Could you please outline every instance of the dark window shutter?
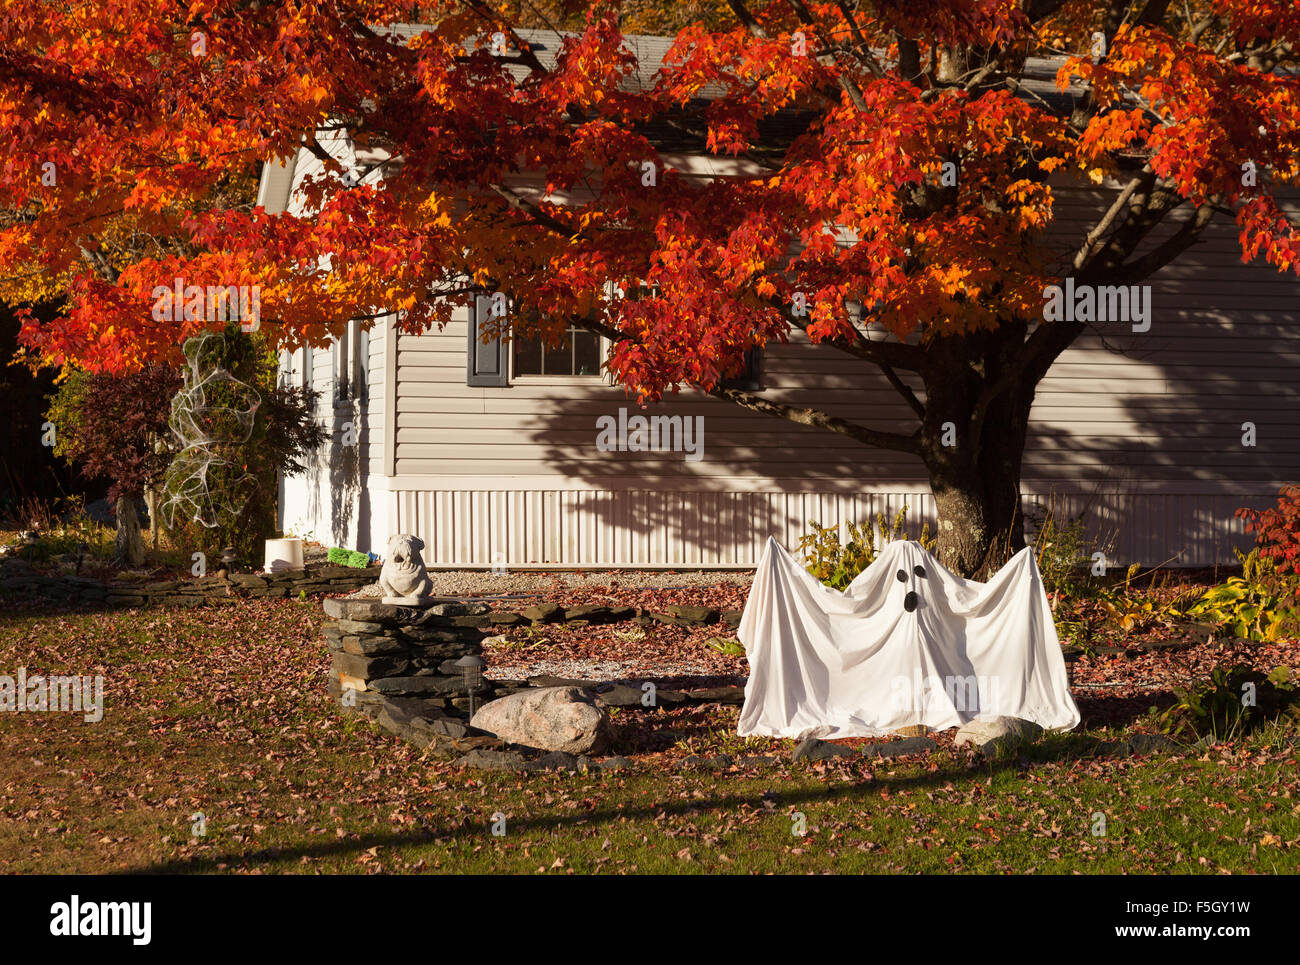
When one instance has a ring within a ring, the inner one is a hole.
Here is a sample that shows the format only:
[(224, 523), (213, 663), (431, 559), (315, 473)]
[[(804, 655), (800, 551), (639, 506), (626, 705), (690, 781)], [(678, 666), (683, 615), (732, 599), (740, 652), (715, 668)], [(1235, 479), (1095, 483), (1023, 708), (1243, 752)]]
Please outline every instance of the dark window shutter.
[(467, 384), (471, 386), (504, 387), (509, 385), (505, 342), (495, 337), (484, 343), (480, 338), (480, 332), (492, 313), (490, 295), (481, 294), (476, 296), (469, 316), (467, 356)]
[(722, 388), (729, 388), (747, 391), (757, 391), (761, 389), (759, 377), (759, 369), (760, 351), (756, 348), (751, 348), (745, 352), (745, 370), (736, 377), (722, 380), (721, 384)]

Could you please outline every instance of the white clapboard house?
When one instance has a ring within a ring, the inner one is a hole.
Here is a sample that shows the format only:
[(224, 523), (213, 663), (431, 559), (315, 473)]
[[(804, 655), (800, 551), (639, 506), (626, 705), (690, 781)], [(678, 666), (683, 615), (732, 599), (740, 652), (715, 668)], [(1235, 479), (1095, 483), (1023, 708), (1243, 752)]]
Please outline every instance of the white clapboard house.
[[(769, 535), (791, 547), (810, 521), (840, 525), (908, 504), (912, 520), (934, 516), (922, 465), (910, 456), (864, 447), (836, 434), (798, 426), (689, 391), (643, 411), (600, 371), (605, 346), (597, 336), (577, 331), (564, 351), (543, 351), (535, 344), (478, 344), (471, 311), (440, 331), (398, 335), (389, 320), (364, 332), (356, 322), (331, 347), (282, 354), (282, 378), (320, 391), (318, 418), (335, 432), (309, 473), (283, 481), (280, 525), (308, 531), (320, 542), (383, 554), (388, 534), (407, 531), (423, 538), (425, 562), (438, 567), (752, 567)], [(1300, 479), (1300, 282), (1264, 265), (1243, 265), (1233, 224), (1211, 225), (1202, 241), (1152, 280), (1152, 325), (1140, 335), (1118, 325), (1084, 336), (1059, 360), (1037, 392), (1023, 472), (1023, 499), (1072, 515), (1087, 506), (1090, 522), (1111, 540), (1115, 561), (1198, 565), (1232, 561), (1232, 547), (1250, 544), (1233, 512), (1242, 505), (1269, 506), (1281, 485)], [(872, 366), (808, 343), (798, 332), (789, 345), (769, 345), (754, 362), (750, 383), (775, 400), (820, 407), (846, 418), (882, 428), (909, 424), (910, 411)], [(639, 414), (703, 426), (703, 434), (672, 451), (634, 451), (598, 444), (611, 425)], [(1117, 188), (1063, 185), (1057, 195), (1057, 222), (1043, 242), (1072, 251)], [(287, 163), (266, 165), (258, 199), (269, 212), (303, 213), (297, 185), (322, 167), (305, 149)], [(714, 157), (664, 154), (676, 169), (700, 177), (746, 172), (742, 163)], [(671, 41), (632, 36), (645, 79), (653, 75)], [(358, 158), (344, 133), (321, 142), (350, 169), (374, 168), (375, 158)], [(1055, 63), (1037, 63), (1036, 94), (1056, 98)], [(554, 33), (524, 32), (544, 61), (559, 47)], [(1244, 423), (1254, 424), (1254, 446), (1243, 445)]]

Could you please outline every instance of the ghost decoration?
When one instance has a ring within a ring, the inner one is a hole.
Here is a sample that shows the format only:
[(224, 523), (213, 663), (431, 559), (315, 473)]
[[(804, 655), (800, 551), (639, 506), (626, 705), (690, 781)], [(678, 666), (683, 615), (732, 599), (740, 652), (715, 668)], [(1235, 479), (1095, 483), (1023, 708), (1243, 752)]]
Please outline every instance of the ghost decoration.
[(819, 583), (773, 539), (769, 539), (755, 576), (738, 631), (751, 668), (738, 728), (740, 736), (845, 738), (888, 735), (908, 726), (939, 730), (1005, 715), (1031, 721), (1046, 729), (1068, 730), (1080, 723), (1049, 605), (1032, 551), (1022, 549), (986, 583), (958, 578), (915, 541), (894, 541), (842, 592)]

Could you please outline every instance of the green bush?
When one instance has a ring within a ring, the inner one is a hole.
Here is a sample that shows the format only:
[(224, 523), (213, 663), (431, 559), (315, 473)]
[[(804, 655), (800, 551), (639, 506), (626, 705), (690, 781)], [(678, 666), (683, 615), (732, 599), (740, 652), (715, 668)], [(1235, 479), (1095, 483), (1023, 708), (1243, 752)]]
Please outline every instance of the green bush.
[[(833, 588), (843, 590), (877, 558), (876, 536), (878, 531), (882, 546), (889, 541), (909, 538), (905, 528), (905, 519), (908, 507), (903, 506), (889, 525), (883, 513), (877, 515), (874, 530), (870, 521), (861, 526), (855, 523), (848, 523), (849, 539), (847, 543), (841, 541), (838, 526), (824, 527), (813, 521), (809, 521), (811, 532), (801, 537), (798, 544), (803, 553), (805, 565), (809, 572), (821, 582)], [(928, 524), (924, 524), (918, 540), (927, 551), (932, 551), (936, 541), (929, 536)]]
[(366, 568), (370, 562), (369, 554), (340, 547), (330, 547), (327, 552), (327, 558), (330, 563), (357, 568)]
[(1258, 641), (1277, 641), (1289, 632), (1294, 633), (1297, 623), (1295, 582), (1277, 573), (1275, 561), (1260, 554), (1257, 547), (1249, 555), (1235, 551), (1243, 566), (1243, 576), (1228, 578), (1223, 584), (1211, 588), (1186, 609), (1184, 615), (1221, 626), (1236, 637)]
[(1161, 730), (1175, 737), (1191, 739), (1208, 736), (1218, 740), (1230, 740), (1244, 735), (1263, 723), (1284, 716), (1300, 719), (1300, 696), (1289, 668), (1282, 666), (1267, 674), (1242, 664), (1214, 668), (1209, 679), (1185, 689), (1176, 689), (1177, 702), (1158, 717)]

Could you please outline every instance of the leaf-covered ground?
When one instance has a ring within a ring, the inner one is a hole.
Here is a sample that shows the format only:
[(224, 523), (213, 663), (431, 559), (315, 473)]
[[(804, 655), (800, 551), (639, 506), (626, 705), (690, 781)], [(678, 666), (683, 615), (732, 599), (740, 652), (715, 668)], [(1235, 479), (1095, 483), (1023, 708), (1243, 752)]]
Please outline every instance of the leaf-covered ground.
[[(1239, 745), (1166, 756), (1101, 757), (1098, 745), (1132, 728), (1150, 729), (1143, 715), (1175, 677), (1199, 674), (1223, 655), (1210, 644), (1173, 654), (1081, 660), (1076, 675), (1076, 692), (1087, 721), (1079, 732), (1048, 737), (1013, 761), (991, 764), (944, 739), (933, 755), (901, 760), (787, 764), (790, 741), (740, 739), (735, 735), (736, 707), (616, 710), (617, 750), (636, 759), (633, 771), (515, 776), (468, 772), (429, 758), (361, 720), (340, 718), (324, 692), (329, 659), (319, 633), (319, 601), (242, 601), (209, 610), (50, 613), (0, 598), (0, 672), (105, 674), (107, 710), (99, 724), (66, 714), (0, 714), (0, 871), (482, 872), (1083, 871), (1287, 872), (1300, 867), (1300, 751), (1295, 733), (1271, 726)], [(675, 661), (704, 648), (697, 631), (658, 630), (642, 658), (633, 623), (588, 629), (583, 646), (656, 665), (661, 647)], [(733, 756), (781, 754), (781, 763), (707, 772), (662, 767), (666, 760), (722, 752)], [(1295, 645), (1248, 648), (1252, 661), (1300, 663)], [(744, 661), (707, 651), (722, 673), (744, 673)], [(671, 598), (729, 609), (739, 599)], [(199, 813), (206, 819), (206, 835), (191, 833)]]

